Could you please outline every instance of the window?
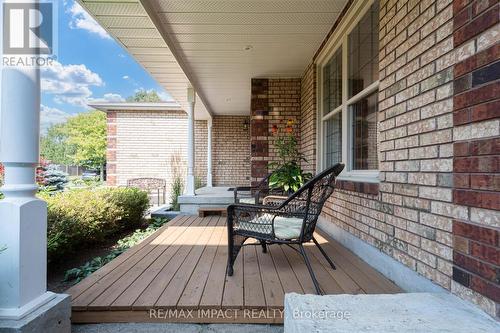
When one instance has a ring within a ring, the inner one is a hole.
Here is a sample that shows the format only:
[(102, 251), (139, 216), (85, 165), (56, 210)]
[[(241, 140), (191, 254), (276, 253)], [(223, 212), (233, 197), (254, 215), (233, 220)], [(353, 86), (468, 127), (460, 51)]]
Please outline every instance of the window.
[(338, 45), (330, 57), (322, 62), (321, 77), (321, 98), (322, 104), (320, 113), (321, 117), (321, 145), (322, 149), (321, 166), (325, 168), (341, 161), (347, 164), (343, 177), (377, 178), (378, 172), (377, 126), (378, 104), (378, 72), (379, 36), (378, 32), (379, 12), (378, 1), (374, 1), (364, 12), (358, 22), (345, 29), (343, 34), (338, 37)]
[(325, 151), (326, 167), (331, 166), (342, 161), (342, 113), (338, 112), (325, 122), (326, 131), (325, 129)]
[(348, 80), (349, 94), (349, 98), (353, 97), (364, 90), (372, 83), (378, 80), (378, 35), (378, 5), (374, 4), (357, 25), (353, 28), (348, 37), (348, 45), (349, 51), (348, 55), (349, 71)]
[(378, 167), (377, 144), (377, 105), (378, 101), (377, 94), (375, 93), (351, 105), (350, 107), (351, 122), (350, 120), (352, 142), (351, 143), (352, 168), (355, 170), (376, 170)]
[(323, 109), (324, 115), (325, 115), (333, 111), (342, 104), (342, 53), (340, 48), (336, 53), (323, 69), (323, 86), (324, 96), (323, 101), (324, 105)]

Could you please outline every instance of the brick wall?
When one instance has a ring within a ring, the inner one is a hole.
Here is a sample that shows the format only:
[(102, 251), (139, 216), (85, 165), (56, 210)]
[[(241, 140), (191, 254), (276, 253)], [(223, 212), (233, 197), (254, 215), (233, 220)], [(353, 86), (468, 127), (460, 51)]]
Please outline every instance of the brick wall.
[(499, 137), (500, 84), (499, 5), (498, 1), (462, 1), (453, 2), (453, 42), (455, 48), (467, 46), (473, 55), (458, 62), (454, 67), (453, 131), (454, 147), (453, 170), (453, 204), (467, 207), (463, 215), (457, 216), (453, 221), (453, 279), (452, 288), (457, 294), (481, 304), (492, 311), (496, 302), (498, 316), (500, 297), (499, 275), (500, 269), (500, 174), (500, 141)]
[(251, 125), (251, 152), (252, 174), (252, 182), (255, 183), (268, 174), (268, 163), (277, 160), (277, 154), (274, 142), (278, 137), (271, 133), (273, 126), (277, 126), (280, 130), (283, 130), (288, 120), (294, 121), (294, 132), (300, 145), (301, 126), (300, 128), (301, 106), (301, 78), (289, 78), (285, 79), (252, 79)]
[[(162, 112), (116, 111), (107, 113), (108, 130), (107, 159), (107, 171), (108, 175), (107, 182), (108, 186), (125, 186), (129, 178), (141, 178), (146, 177), (161, 178), (167, 180), (167, 194), (170, 190), (170, 186), (175, 173), (180, 172), (184, 178), (186, 172), (187, 138), (187, 116), (183, 111)], [(205, 182), (206, 176), (206, 157), (207, 135), (206, 121), (195, 121), (196, 152), (195, 161), (195, 174)]]
[(200, 182), (202, 186), (206, 186), (207, 166), (207, 155), (208, 125), (206, 120), (196, 120), (195, 123), (195, 171), (194, 169), (195, 176)]
[[(498, 243), (499, 218), (498, 207), (498, 130), (498, 44), (498, 3), (493, 1), (411, 0), (381, 0), (380, 27), (379, 159), (381, 183), (377, 186), (362, 183), (338, 181), (338, 188), (325, 207), (322, 216), (444, 288), (478, 305), (491, 315), (498, 315), (498, 262), (499, 258)], [(312, 85), (306, 83), (311, 72), (307, 71), (302, 79), (302, 97), (315, 93)], [(303, 129), (309, 110), (309, 105), (302, 100)], [(457, 8), (469, 4), (465, 14)]]
[(259, 183), (257, 182), (268, 174), (269, 141), (266, 139), (270, 136), (269, 129), (269, 119), (268, 121), (270, 107), (269, 106), (269, 79), (252, 79), (251, 84), (251, 116), (250, 120), (251, 138), (251, 180), (252, 184)]
[(215, 116), (213, 120), (213, 182), (214, 186), (250, 185), (250, 130), (248, 126), (249, 121), (249, 117), (245, 116)]
[(310, 64), (303, 75), (301, 83), (301, 121), (300, 125), (301, 139), (301, 151), (307, 161), (302, 163), (302, 168), (307, 172), (315, 173), (316, 163), (316, 65)]

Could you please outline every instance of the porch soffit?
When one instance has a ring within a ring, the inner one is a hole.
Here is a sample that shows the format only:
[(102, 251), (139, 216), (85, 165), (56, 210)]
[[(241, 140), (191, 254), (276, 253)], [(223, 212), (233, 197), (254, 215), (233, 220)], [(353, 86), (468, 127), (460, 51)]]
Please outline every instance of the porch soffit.
[(250, 113), (251, 77), (300, 77), (348, 0), (154, 0), (79, 0), (89, 13), (171, 94), (173, 98), (185, 108), (187, 97), (186, 88), (191, 85), (198, 91), (198, 98), (195, 111), (196, 118), (201, 119), (208, 117), (210, 112), (217, 115), (246, 115)]

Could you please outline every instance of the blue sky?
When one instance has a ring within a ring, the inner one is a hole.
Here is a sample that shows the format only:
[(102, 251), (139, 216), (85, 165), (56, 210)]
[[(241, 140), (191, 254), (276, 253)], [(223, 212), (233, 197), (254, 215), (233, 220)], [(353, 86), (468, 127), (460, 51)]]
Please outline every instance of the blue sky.
[(95, 100), (116, 101), (121, 101), (134, 94), (137, 89), (156, 90), (165, 101), (171, 98), (128, 53), (112, 38), (87, 14), (83, 8), (72, 0), (59, 1), (58, 12), (58, 46), (57, 60), (52, 67), (42, 68), (42, 131), (52, 124), (64, 121), (67, 117), (88, 110), (87, 103)]

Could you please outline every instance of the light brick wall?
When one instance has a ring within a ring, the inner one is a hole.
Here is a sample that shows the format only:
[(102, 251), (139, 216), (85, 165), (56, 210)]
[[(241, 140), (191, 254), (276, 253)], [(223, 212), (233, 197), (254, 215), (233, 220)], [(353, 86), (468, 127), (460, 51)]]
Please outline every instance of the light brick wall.
[[(213, 120), (213, 182), (214, 186), (227, 186), (244, 185), (248, 186), (250, 183), (250, 140), (249, 117), (245, 116), (215, 116)], [(245, 123), (248, 128), (245, 129)]]
[(310, 64), (303, 75), (301, 83), (301, 121), (300, 125), (301, 139), (301, 151), (307, 161), (302, 163), (302, 168), (307, 172), (314, 173), (316, 165), (316, 65)]
[[(118, 111), (116, 112), (108, 112), (108, 131), (107, 166), (108, 178), (106, 183), (110, 186), (125, 186), (128, 179), (149, 177), (166, 179), (167, 184), (167, 195), (177, 168), (184, 178), (186, 173), (187, 137), (187, 116), (183, 111), (160, 112), (153, 111), (149, 112), (137, 111)], [(195, 174), (205, 182), (206, 176), (206, 158), (207, 136), (206, 121), (195, 121), (195, 128), (196, 148), (195, 155)]]

